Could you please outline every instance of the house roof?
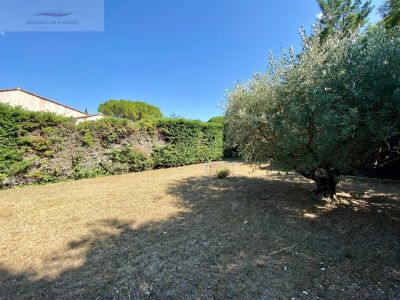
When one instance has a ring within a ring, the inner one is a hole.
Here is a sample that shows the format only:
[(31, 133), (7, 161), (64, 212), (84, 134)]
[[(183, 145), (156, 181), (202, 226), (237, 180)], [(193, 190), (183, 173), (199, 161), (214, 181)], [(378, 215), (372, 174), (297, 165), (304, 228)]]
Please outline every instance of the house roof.
[(0, 89), (0, 92), (16, 91), (20, 91), (33, 96), (40, 98), (44, 100), (64, 107), (75, 111), (83, 114), (87, 116), (89, 116), (90, 115), (86, 113), (71, 107), (60, 103), (56, 101), (46, 98), (28, 91), (22, 89), (18, 87), (14, 88), (4, 89)]

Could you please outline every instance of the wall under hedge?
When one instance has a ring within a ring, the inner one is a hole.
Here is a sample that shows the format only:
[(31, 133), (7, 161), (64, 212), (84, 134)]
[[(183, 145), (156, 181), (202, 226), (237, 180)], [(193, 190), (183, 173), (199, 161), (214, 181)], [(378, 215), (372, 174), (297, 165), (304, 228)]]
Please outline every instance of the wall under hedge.
[(18, 108), (14, 108), (4, 105), (0, 105), (0, 187), (2, 188), (34, 183), (53, 182), (72, 178), (76, 179), (147, 170), (155, 168), (172, 167), (217, 160), (222, 157), (223, 149), (223, 131), (221, 125), (181, 119), (164, 119), (144, 120), (137, 122), (132, 122), (128, 120), (108, 118), (96, 121), (82, 123), (76, 126), (72, 119), (62, 117), (49, 113), (29, 112)]

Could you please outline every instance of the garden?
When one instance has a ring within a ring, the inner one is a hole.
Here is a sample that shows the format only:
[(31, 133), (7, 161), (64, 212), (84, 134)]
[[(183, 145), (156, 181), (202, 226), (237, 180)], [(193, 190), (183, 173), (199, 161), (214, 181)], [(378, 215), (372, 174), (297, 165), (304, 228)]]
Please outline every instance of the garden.
[(321, 12), (309, 33), (301, 27), (301, 50), (283, 49), (279, 56), (269, 55), (266, 72), (254, 74), (248, 81), (240, 81), (227, 91), (223, 103), (223, 115), (204, 121), (164, 116), (158, 107), (139, 101), (109, 100), (98, 107), (106, 118), (75, 124), (76, 120), (46, 112), (33, 112), (0, 103), (0, 299), (388, 299), (400, 299), (400, 183), (400, 142), (400, 1), (387, 0), (379, 10), (382, 19), (375, 24), (367, 22), (372, 9), (371, 1), (351, 0), (317, 0)]

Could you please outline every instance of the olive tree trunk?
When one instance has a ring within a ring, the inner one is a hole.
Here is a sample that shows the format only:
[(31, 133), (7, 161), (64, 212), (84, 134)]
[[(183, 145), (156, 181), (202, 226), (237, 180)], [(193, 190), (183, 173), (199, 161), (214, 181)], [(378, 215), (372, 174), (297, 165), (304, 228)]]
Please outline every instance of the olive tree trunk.
[(317, 185), (317, 191), (326, 197), (334, 198), (334, 197), (336, 193), (336, 185), (338, 184), (338, 180), (337, 177), (332, 171), (320, 168), (318, 168), (313, 172), (312, 179), (315, 181)]

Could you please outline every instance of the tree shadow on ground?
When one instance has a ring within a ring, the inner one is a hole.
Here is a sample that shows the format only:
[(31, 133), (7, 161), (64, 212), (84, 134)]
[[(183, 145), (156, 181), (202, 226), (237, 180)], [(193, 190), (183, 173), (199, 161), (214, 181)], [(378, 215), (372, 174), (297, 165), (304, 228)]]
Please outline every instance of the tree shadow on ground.
[[(186, 212), (165, 221), (135, 227), (135, 220), (122, 221), (117, 218), (89, 224), (91, 234), (69, 242), (71, 252), (80, 248), (84, 249), (83, 265), (62, 272), (54, 278), (37, 278), (38, 274), (28, 270), (23, 274), (15, 274), (0, 265), (0, 299), (141, 299), (244, 298), (336, 298), (383, 299), (400, 297), (400, 204), (396, 196), (365, 197), (374, 193), (370, 186), (355, 197), (345, 193), (335, 202), (328, 203), (311, 196), (312, 184), (305, 182), (287, 180), (283, 177), (272, 180), (248, 177), (233, 177), (222, 180), (206, 177), (184, 179), (170, 187), (169, 193), (179, 199), (179, 204), (186, 208)], [(49, 258), (48, 265), (61, 264), (71, 255), (68, 251)]]

